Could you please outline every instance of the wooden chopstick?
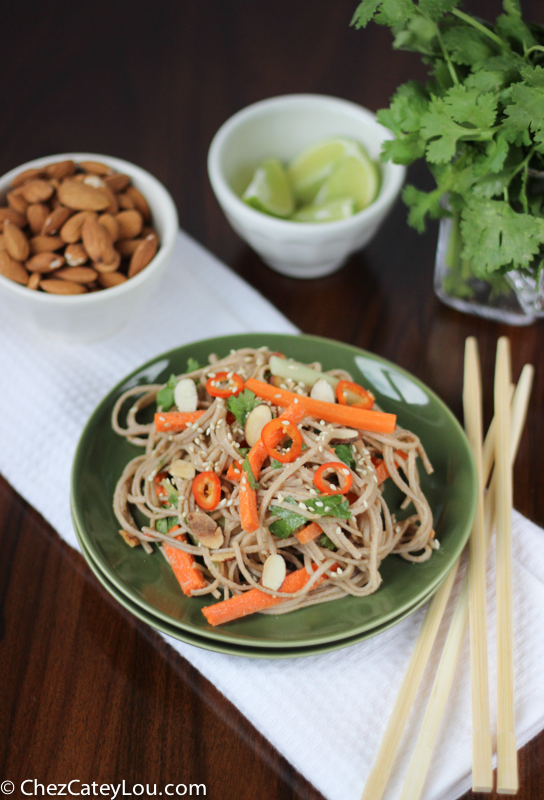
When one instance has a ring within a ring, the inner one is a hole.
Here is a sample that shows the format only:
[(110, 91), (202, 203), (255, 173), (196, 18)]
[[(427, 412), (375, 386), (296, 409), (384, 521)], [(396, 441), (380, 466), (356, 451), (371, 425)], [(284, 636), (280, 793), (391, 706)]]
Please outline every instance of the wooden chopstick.
[[(453, 681), (455, 671), (468, 621), (468, 572), (463, 579), (460, 593), (448, 633), (425, 715), (417, 742), (411, 758), (400, 800), (419, 800), (423, 790), (446, 703)], [(510, 455), (512, 463), (516, 455), (524, 424), (534, 371), (530, 365), (525, 365), (514, 394), (510, 438)], [(485, 501), (485, 521), (486, 539), (488, 545), (493, 531), (497, 479), (494, 473)]]
[(517, 750), (514, 725), (513, 679), (513, 606), (511, 521), (512, 511), (512, 467), (510, 455), (510, 409), (508, 399), (511, 369), (509, 340), (505, 337), (500, 337), (497, 348), (494, 395), (497, 424), (496, 471), (497, 478), (496, 505), (496, 560), (497, 624), (497, 792), (501, 794), (516, 794), (519, 784), (518, 777)]
[(477, 792), (491, 792), (493, 787), (492, 749), (489, 698), (486, 586), (486, 540), (484, 526), (484, 487), (482, 444), (482, 398), (480, 365), (477, 342), (473, 336), (466, 339), (463, 400), (465, 428), (476, 465), (478, 485), (478, 498), (476, 514), (469, 542), (468, 583), (469, 587), (470, 651), (472, 716), (472, 791)]

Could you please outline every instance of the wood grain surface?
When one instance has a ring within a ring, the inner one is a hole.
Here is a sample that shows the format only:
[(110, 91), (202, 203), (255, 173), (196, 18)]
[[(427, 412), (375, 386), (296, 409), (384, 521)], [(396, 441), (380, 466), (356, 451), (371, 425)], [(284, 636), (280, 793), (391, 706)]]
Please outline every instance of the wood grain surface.
[[(31, 158), (75, 149), (127, 158), (152, 172), (167, 186), (177, 203), (181, 226), (269, 299), (302, 330), (356, 344), (395, 361), (431, 386), (460, 418), (463, 347), (466, 336), (475, 335), (480, 343), (487, 424), (492, 413), (492, 382), (496, 341), (503, 333), (511, 337), (515, 378), (528, 360), (537, 366), (534, 394), (515, 472), (515, 506), (532, 520), (544, 526), (544, 497), (540, 459), (544, 430), (544, 377), (538, 367), (544, 322), (525, 328), (511, 328), (460, 314), (440, 304), (432, 290), (436, 225), (421, 237), (406, 226), (406, 211), (400, 201), (374, 241), (333, 276), (305, 283), (273, 273), (231, 230), (212, 194), (206, 171), (206, 155), (213, 133), (233, 113), (258, 99), (290, 92), (318, 92), (347, 98), (374, 110), (384, 106), (400, 82), (426, 75), (417, 55), (392, 51), (389, 31), (374, 25), (361, 32), (348, 27), (356, 3), (351, 0), (277, 0), (267, 3), (248, 0), (172, 0), (105, 3), (4, 4), (0, 32), (3, 101), (0, 122), (0, 174)], [(100, 586), (79, 555), (63, 543), (47, 523), (0, 478), (0, 780), (60, 783), (75, 777), (83, 782), (205, 783), (208, 797), (230, 800), (317, 799), (321, 797), (198, 672), (165, 645), (159, 635), (124, 611)], [(544, 797), (544, 733), (520, 751), (520, 799)], [(466, 9), (489, 19), (500, 12), (499, 0), (466, 2)], [(526, 17), (543, 22), (542, 2), (524, 0)], [(409, 177), (421, 187), (431, 186), (424, 168), (415, 166)]]

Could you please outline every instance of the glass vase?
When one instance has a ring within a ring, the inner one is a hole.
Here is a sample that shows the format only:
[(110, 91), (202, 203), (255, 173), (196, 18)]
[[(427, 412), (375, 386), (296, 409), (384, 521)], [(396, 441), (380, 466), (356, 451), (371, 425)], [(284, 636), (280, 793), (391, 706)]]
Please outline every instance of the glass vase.
[(542, 271), (538, 283), (533, 277), (515, 270), (488, 280), (484, 280), (476, 276), (469, 261), (462, 258), (462, 238), (458, 217), (454, 216), (441, 219), (435, 264), (434, 283), (435, 292), (442, 302), (461, 311), (512, 325), (527, 325), (544, 316), (544, 284)]

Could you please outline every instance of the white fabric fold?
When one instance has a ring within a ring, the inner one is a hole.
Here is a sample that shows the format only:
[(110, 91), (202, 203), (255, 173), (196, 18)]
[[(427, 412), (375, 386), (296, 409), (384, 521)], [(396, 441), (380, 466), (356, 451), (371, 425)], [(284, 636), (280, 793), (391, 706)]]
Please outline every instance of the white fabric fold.
[[(249, 331), (296, 333), (296, 328), (255, 291), (182, 232), (176, 250), (162, 282), (152, 299), (149, 318), (159, 321), (153, 326), (134, 323), (107, 340), (77, 346), (41, 338), (23, 329), (4, 307), (0, 319), (0, 371), (4, 377), (0, 405), (0, 471), (16, 490), (44, 516), (66, 541), (77, 548), (69, 511), (69, 483), (72, 458), (81, 430), (96, 404), (118, 380), (147, 359), (176, 346), (207, 337)], [(209, 679), (328, 800), (359, 800), (413, 647), (425, 610), (421, 609), (395, 627), (363, 643), (325, 655), (277, 661), (252, 660), (205, 651), (166, 637), (170, 644)], [(520, 747), (544, 727), (544, 685), (540, 679), (544, 647), (540, 626), (544, 610), (544, 566), (543, 531), (518, 514), (513, 514), (516, 714), (517, 740)], [(427, 800), (452, 800), (470, 788), (471, 719), (468, 640), (467, 636), (424, 795)], [(423, 715), (453, 606), (451, 601), (402, 742), (386, 798), (397, 798)], [(491, 707), (495, 709), (495, 637), (494, 566), (489, 557), (488, 578)]]

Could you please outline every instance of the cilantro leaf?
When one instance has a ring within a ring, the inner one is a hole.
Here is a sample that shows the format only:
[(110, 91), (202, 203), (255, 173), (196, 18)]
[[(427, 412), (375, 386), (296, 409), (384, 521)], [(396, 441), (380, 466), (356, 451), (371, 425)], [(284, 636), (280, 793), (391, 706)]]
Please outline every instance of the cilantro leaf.
[[(280, 518), (269, 525), (269, 529), (272, 534), (280, 538), (285, 539), (305, 524), (308, 523), (308, 519), (303, 515), (294, 511), (277, 506), (270, 506), (269, 511), (274, 515)], [(286, 498), (284, 502), (294, 504), (295, 506), (299, 505), (291, 498)]]
[(491, 40), (487, 38), (484, 34), (477, 30), (464, 25), (456, 25), (445, 31), (443, 35), (443, 42), (450, 54), (452, 60), (456, 63), (469, 66), (495, 55), (497, 49), (491, 46)]
[(352, 469), (355, 469), (356, 463), (351, 446), (346, 444), (340, 444), (335, 446), (334, 445), (334, 450), (339, 459)]
[(248, 456), (246, 455), (245, 459), (242, 466), (243, 471), (246, 473), (248, 482), (251, 488), (255, 490), (261, 488), (255, 477), (250, 464)]
[(428, 193), (422, 191), (411, 185), (407, 185), (402, 192), (402, 197), (405, 203), (410, 208), (408, 219), (410, 225), (420, 232), (425, 231), (425, 221), (427, 214), (433, 219), (437, 219), (448, 214), (442, 207), (440, 203), (443, 192), (440, 187)]
[(356, 27), (357, 29), (365, 27), (372, 18), (381, 4), (382, 0), (362, 0), (362, 1), (357, 8), (354, 14), (350, 24)]
[[(304, 501), (305, 507), (313, 513), (322, 516), (327, 516), (350, 519), (349, 502), (341, 495), (322, 496)], [(280, 518), (269, 525), (270, 532), (281, 538), (286, 538), (301, 527), (309, 522), (308, 518), (294, 510), (284, 508), (277, 506), (270, 506), (270, 512)], [(284, 501), (298, 507), (297, 503), (293, 498), (287, 497)]]
[(234, 415), (241, 426), (244, 427), (249, 413), (258, 405), (263, 401), (259, 400), (250, 389), (246, 389), (238, 395), (229, 397), (227, 401), (227, 408)]
[(160, 406), (163, 411), (168, 411), (175, 405), (174, 395), (174, 391), (177, 384), (177, 380), (176, 375), (172, 374), (171, 375), (166, 385), (158, 391), (156, 398), (157, 406)]
[(305, 505), (309, 511), (322, 516), (327, 516), (336, 517), (344, 519), (348, 519), (352, 516), (349, 507), (349, 501), (342, 495), (323, 495), (319, 497), (305, 501)]
[(198, 370), (201, 369), (201, 366), (197, 360), (192, 357), (189, 357), (187, 361), (187, 373), (190, 373)]
[(283, 464), (279, 461), (275, 459), (271, 459), (271, 467), (275, 469), (279, 469), (283, 467)]
[(166, 489), (169, 503), (172, 508), (177, 508), (179, 499), (178, 493), (168, 478), (161, 480), (161, 485)]
[(170, 529), (179, 523), (178, 516), (174, 517), (162, 518), (156, 521), (156, 530), (163, 534), (167, 534)]
[(327, 535), (323, 533), (319, 539), (319, 543), (321, 546), (333, 551), (337, 550), (336, 546)]

